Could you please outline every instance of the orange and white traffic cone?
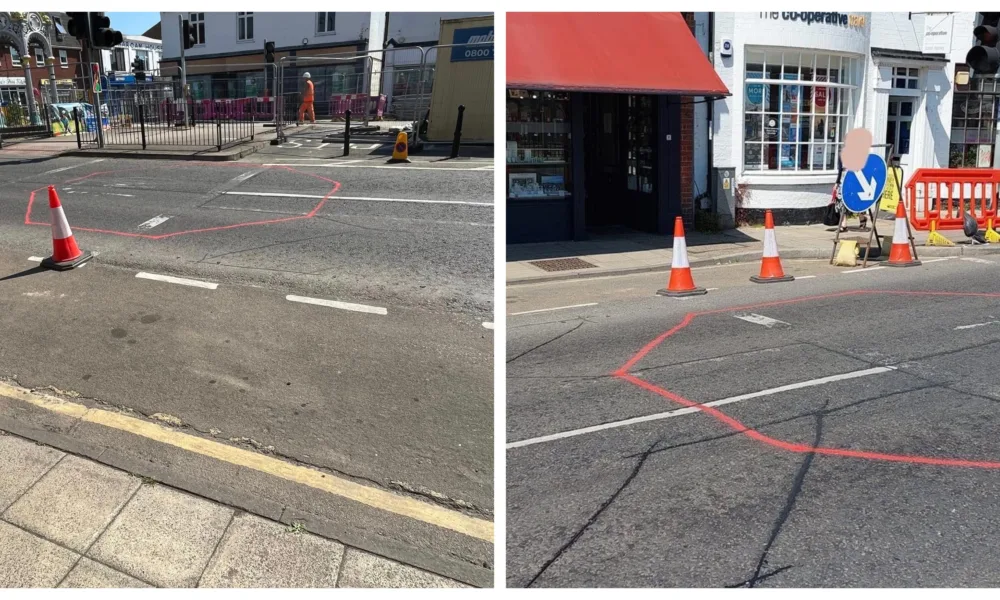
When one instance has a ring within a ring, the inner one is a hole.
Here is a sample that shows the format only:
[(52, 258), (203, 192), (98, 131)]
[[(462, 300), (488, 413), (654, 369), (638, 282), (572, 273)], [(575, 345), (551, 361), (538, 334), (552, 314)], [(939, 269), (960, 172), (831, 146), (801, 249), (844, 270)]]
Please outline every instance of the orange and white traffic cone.
[(67, 270), (80, 266), (94, 256), (89, 252), (82, 252), (76, 242), (70, 228), (54, 186), (49, 186), (49, 203), (51, 214), (51, 224), (53, 243), (53, 255), (43, 260), (41, 264), (44, 267), (59, 270)]
[(785, 275), (781, 265), (775, 236), (773, 216), (771, 210), (767, 210), (765, 214), (765, 232), (763, 254), (760, 275), (750, 277), (751, 281), (757, 283), (767, 283), (793, 281), (794, 277), (790, 275)]
[(668, 287), (657, 291), (657, 295), (673, 297), (682, 297), (706, 294), (707, 290), (695, 286), (688, 259), (682, 219), (678, 215), (675, 219), (673, 242), (672, 264)]
[(898, 267), (905, 267), (918, 266), (922, 263), (912, 257), (909, 239), (908, 224), (903, 203), (901, 200), (897, 205), (894, 224), (895, 223), (889, 259), (886, 263), (887, 266)]

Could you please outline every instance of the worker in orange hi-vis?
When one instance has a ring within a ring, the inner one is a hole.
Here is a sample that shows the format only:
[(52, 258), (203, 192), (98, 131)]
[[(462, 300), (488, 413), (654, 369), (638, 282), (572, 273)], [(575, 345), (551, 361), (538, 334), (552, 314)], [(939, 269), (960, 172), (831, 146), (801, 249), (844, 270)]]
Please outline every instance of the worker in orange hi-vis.
[(298, 125), (303, 124), (305, 113), (309, 114), (311, 123), (315, 124), (316, 120), (314, 106), (314, 85), (311, 79), (311, 74), (307, 72), (303, 74), (304, 84), (304, 90), (301, 104), (298, 113)]

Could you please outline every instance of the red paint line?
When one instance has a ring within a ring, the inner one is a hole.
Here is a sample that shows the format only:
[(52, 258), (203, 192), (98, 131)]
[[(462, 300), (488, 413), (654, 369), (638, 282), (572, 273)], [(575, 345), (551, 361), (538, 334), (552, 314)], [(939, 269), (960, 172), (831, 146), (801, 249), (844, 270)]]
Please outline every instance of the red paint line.
[[(300, 171), (291, 167), (284, 166), (278, 167), (267, 167), (250, 163), (219, 163), (199, 161), (188, 164), (217, 166), (252, 167), (270, 170), (278, 168), (302, 175), (314, 178), (332, 184), (332, 188), (316, 205), (309, 214), (213, 227), (187, 230), (165, 234), (155, 235), (116, 231), (96, 228), (72, 227), (73, 230), (153, 240), (160, 240), (182, 235), (219, 231), (244, 227), (265, 225), (314, 218), (323, 207), (329, 198), (338, 192), (342, 186), (340, 182), (324, 177)], [(36, 222), (31, 219), (31, 215), (35, 198), (37, 192), (47, 190), (47, 186), (31, 191), (25, 215), (25, 225), (50, 226), (49, 223)], [(64, 183), (72, 183), (82, 181), (100, 175), (142, 170), (140, 167), (110, 171), (99, 171), (79, 177), (69, 179)]]
[(719, 421), (736, 432), (756, 441), (781, 450), (801, 454), (808, 453), (885, 462), (966, 468), (1000, 469), (1000, 461), (975, 460), (895, 454), (793, 443), (768, 436), (715, 408), (695, 402), (628, 373), (638, 362), (665, 340), (687, 326), (698, 316), (837, 297), (862, 294), (885, 294), (1000, 298), (1000, 293), (921, 291), (854, 290), (854, 291), (809, 296), (795, 299), (720, 309), (687, 314), (680, 323), (651, 341), (634, 355), (620, 368), (611, 374), (616, 377), (685, 407), (695, 408)]

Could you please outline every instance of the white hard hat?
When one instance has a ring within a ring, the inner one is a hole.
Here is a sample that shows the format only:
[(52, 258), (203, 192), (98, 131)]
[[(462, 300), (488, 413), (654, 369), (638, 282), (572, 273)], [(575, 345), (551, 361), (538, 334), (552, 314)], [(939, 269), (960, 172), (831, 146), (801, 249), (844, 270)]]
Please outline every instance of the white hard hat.
[(309, 72), (305, 72), (303, 75), (304, 78), (311, 78), (311, 76)]

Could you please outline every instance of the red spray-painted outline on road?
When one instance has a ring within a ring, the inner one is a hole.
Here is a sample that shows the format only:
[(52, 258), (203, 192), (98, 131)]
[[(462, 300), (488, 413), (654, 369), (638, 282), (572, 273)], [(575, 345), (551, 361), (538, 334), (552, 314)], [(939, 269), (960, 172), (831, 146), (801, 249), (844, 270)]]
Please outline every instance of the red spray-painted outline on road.
[(727, 312), (855, 295), (876, 294), (1000, 298), (1000, 293), (896, 291), (864, 290), (810, 296), (794, 299), (688, 313), (680, 323), (651, 341), (634, 355), (621, 367), (612, 373), (614, 377), (630, 383), (686, 407), (695, 408), (719, 421), (735, 431), (766, 445), (789, 452), (804, 454), (808, 453), (880, 461), (939, 466), (991, 469), (1000, 469), (1000, 461), (987, 461), (894, 454), (793, 443), (771, 437), (753, 429), (718, 409), (695, 402), (632, 375), (628, 372), (644, 357), (668, 338), (689, 325), (696, 317)]
[[(270, 167), (248, 163), (220, 163), (195, 161), (183, 166), (193, 165), (201, 165), (243, 167), (252, 166), (265, 169), (282, 169), (331, 183), (333, 187), (317, 204), (308, 214), (214, 227), (188, 230), (158, 235), (154, 235), (81, 227), (73, 227), (74, 230), (154, 240), (159, 240), (182, 235), (217, 231), (245, 227), (308, 219), (313, 218), (322, 208), (328, 199), (339, 190), (341, 186), (340, 182), (317, 175), (300, 171), (291, 167), (283, 166)], [(36, 193), (48, 190), (48, 186), (31, 191), (25, 217), (25, 225), (50, 226), (50, 223), (41, 223), (30, 220)], [(64, 181), (64, 184), (82, 181), (100, 175), (140, 170), (140, 168), (133, 168), (108, 171), (100, 171)]]

